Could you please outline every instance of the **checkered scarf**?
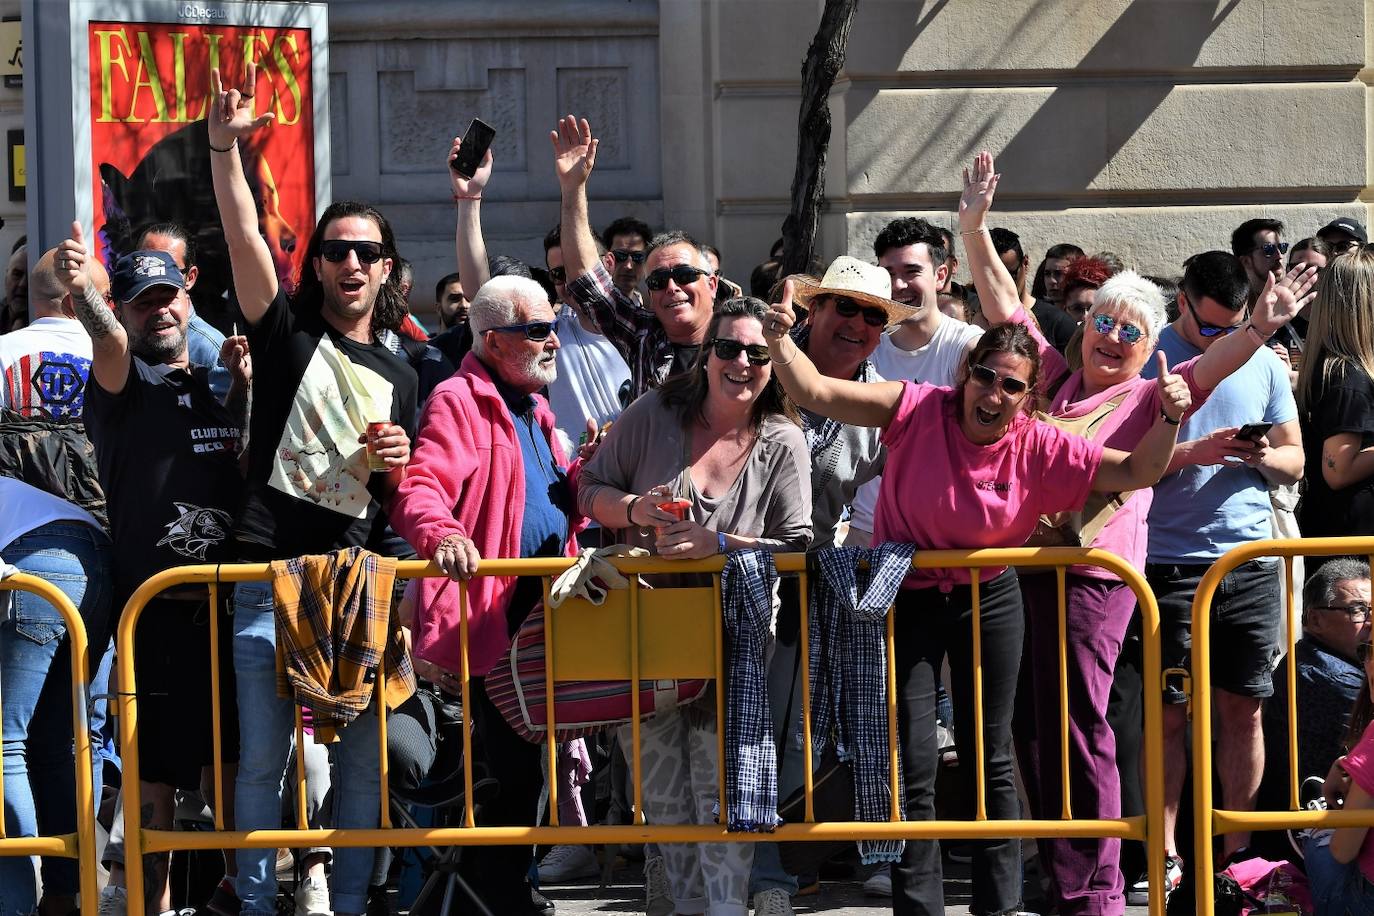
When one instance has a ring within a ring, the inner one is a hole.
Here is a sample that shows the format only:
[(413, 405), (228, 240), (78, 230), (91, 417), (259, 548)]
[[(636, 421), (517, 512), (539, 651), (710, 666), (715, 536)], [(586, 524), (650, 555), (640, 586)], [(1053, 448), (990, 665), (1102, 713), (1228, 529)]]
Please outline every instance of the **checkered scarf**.
[(776, 570), (771, 554), (761, 550), (739, 550), (727, 555), (721, 579), (722, 605), (727, 642), (726, 717), (725, 759), (728, 830), (735, 832), (772, 832), (780, 820), (777, 814), (777, 761), (767, 689), (766, 653), (769, 640)]
[[(851, 763), (855, 782), (855, 821), (884, 822), (889, 819), (893, 786), (889, 784), (890, 750), (887, 718), (885, 617), (909, 568), (915, 545), (884, 543), (875, 548), (842, 547), (823, 550), (815, 555), (821, 574), (813, 583), (809, 630), (814, 754), (819, 755), (834, 729), (838, 757)], [(905, 845), (903, 840), (860, 840), (858, 846), (864, 864), (898, 861)]]

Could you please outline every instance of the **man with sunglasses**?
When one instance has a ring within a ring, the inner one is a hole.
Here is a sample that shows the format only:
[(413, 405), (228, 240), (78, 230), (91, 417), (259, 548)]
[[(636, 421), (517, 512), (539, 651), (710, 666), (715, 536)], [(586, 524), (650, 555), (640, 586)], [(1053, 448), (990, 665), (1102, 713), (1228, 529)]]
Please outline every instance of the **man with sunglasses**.
[(1318, 231), (1317, 236), (1331, 247), (1333, 257), (1347, 253), (1367, 244), (1368, 238), (1365, 226), (1350, 217), (1338, 217)]
[(1242, 262), (1249, 282), (1249, 301), (1251, 305), (1263, 288), (1270, 272), (1275, 271), (1282, 272), (1284, 257), (1288, 251), (1289, 245), (1281, 240), (1285, 225), (1281, 221), (1267, 218), (1256, 218), (1245, 221), (1234, 230), (1231, 237), (1231, 252)]
[[(1249, 283), (1244, 266), (1230, 253), (1211, 250), (1188, 259), (1179, 293), (1180, 316), (1162, 332), (1158, 345), (1172, 366), (1193, 358), (1230, 334), (1250, 334), (1261, 346), (1242, 367), (1218, 384), (1209, 400), (1183, 422), (1170, 471), (1157, 485), (1148, 520), (1147, 578), (1160, 603), (1164, 667), (1186, 669), (1190, 662), (1192, 601), (1202, 576), (1222, 554), (1239, 545), (1272, 536), (1269, 486), (1295, 483), (1302, 475), (1304, 458), (1296, 408), (1285, 366), (1266, 344), (1273, 329), (1256, 327), (1248, 313)], [(1272, 693), (1271, 672), (1279, 653), (1280, 591), (1274, 562), (1252, 560), (1225, 577), (1213, 609), (1212, 644), (1227, 647), (1212, 660), (1223, 805), (1232, 810), (1253, 810), (1265, 758), (1260, 719), (1262, 702)], [(1166, 807), (1165, 842), (1169, 855), (1176, 858), (1174, 830), (1187, 762), (1184, 749), (1185, 697), (1171, 682), (1165, 691)], [(1248, 440), (1237, 437), (1240, 427), (1253, 423), (1271, 424), (1268, 432)], [(1246, 844), (1249, 834), (1227, 834), (1224, 847), (1228, 856)], [(1152, 378), (1156, 369), (1148, 362), (1141, 376)]]
[(592, 315), (601, 331), (626, 360), (630, 370), (632, 399), (657, 386), (669, 375), (690, 368), (695, 362), (713, 314), (717, 280), (699, 243), (682, 231), (670, 230), (653, 238), (645, 251), (647, 310), (618, 288), (601, 262), (589, 223), (586, 184), (594, 166), (597, 142), (586, 119), (579, 121), (570, 115), (562, 120), (551, 134), (555, 168), (562, 194), (561, 248), (567, 273), (569, 291), (578, 306)]
[(640, 301), (639, 285), (644, 279), (647, 253), (653, 234), (648, 225), (642, 221), (630, 216), (624, 216), (613, 221), (603, 230), (600, 239), (606, 251), (607, 269), (611, 271), (615, 286), (622, 294)]

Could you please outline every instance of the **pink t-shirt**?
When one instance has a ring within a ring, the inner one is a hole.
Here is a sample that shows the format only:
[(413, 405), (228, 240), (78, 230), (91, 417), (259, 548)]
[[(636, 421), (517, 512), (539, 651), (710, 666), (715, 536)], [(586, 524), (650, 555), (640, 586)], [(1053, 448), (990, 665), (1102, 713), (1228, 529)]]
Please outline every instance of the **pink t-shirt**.
[[(1073, 373), (1056, 392), (1048, 411), (1053, 417), (1080, 418), (1091, 413), (1104, 403), (1126, 392), (1126, 399), (1106, 417), (1097, 428), (1093, 440), (1103, 446), (1129, 452), (1134, 450), (1146, 433), (1159, 418), (1161, 407), (1156, 380), (1137, 377), (1080, 400), (1084, 380), (1083, 371)], [(1143, 569), (1146, 561), (1148, 538), (1147, 519), (1152, 502), (1153, 488), (1144, 488), (1133, 493), (1096, 536), (1090, 545), (1116, 553), (1138, 569)], [(1197, 357), (1170, 370), (1183, 377), (1193, 395), (1189, 415), (1203, 404), (1210, 392), (1199, 387), (1194, 378)], [(1117, 579), (1116, 575), (1099, 567), (1086, 565), (1070, 567), (1073, 573), (1096, 578)]]
[[(1371, 723), (1365, 730), (1353, 750), (1348, 754), (1344, 765), (1353, 783), (1374, 796), (1374, 723)], [(1361, 846), (1357, 860), (1362, 873), (1367, 880), (1374, 882), (1374, 829), (1367, 833)]]
[[(963, 549), (1022, 546), (1033, 532), (1040, 515), (1076, 509), (1084, 504), (1101, 461), (1102, 446), (1019, 414), (1001, 440), (988, 445), (976, 445), (965, 436), (959, 424), (959, 391), (907, 381), (896, 414), (881, 437), (889, 453), (875, 516), (875, 543), (885, 540), (914, 543), (918, 549)], [(910, 589), (938, 585), (943, 591), (971, 581), (968, 569), (914, 571), (904, 584)], [(1000, 573), (1002, 568), (983, 569), (979, 580), (988, 581)]]

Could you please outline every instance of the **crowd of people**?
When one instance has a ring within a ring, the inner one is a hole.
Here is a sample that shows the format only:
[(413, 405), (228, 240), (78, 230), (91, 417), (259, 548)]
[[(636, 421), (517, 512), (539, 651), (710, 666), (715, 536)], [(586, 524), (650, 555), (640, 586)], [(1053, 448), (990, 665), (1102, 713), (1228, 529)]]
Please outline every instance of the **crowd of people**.
[[(171, 829), (180, 798), (222, 799), (224, 824), (243, 831), (294, 823), (283, 797), (301, 755), (313, 826), (377, 827), (382, 767), (375, 690), (383, 691), (392, 778), (410, 789), (472, 766), (497, 781), (476, 815), (482, 825), (536, 825), (547, 783), (556, 779), (573, 823), (625, 821), (628, 744), (614, 730), (564, 743), (557, 775), (505, 715), (494, 680), (516, 634), (545, 596), (538, 579), (476, 574), (484, 558), (569, 557), (615, 544), (675, 560), (809, 551), (824, 569), (838, 556), (886, 562), (893, 544), (925, 549), (1071, 545), (1107, 549), (1144, 571), (1160, 607), (1164, 666), (1189, 668), (1192, 600), (1203, 574), (1232, 547), (1277, 535), (1374, 535), (1374, 249), (1358, 221), (1340, 217), (1291, 247), (1278, 220), (1247, 220), (1223, 249), (1193, 254), (1174, 277), (1144, 277), (1110, 252), (1052, 243), (1037, 268), (1017, 235), (988, 224), (1000, 178), (986, 152), (969, 165), (952, 230), (915, 218), (893, 219), (873, 241), (874, 263), (848, 255), (785, 278), (776, 247), (741, 289), (721, 275), (719, 250), (627, 216), (594, 233), (586, 199), (598, 149), (591, 125), (567, 116), (550, 135), (562, 206), (538, 266), (486, 251), (480, 204), (499, 171), (489, 150), (471, 178), (450, 169), (461, 140), (444, 153), (456, 213), (454, 270), (435, 285), (436, 334), (409, 314), (410, 280), (387, 217), (364, 202), (334, 202), (314, 227), (293, 289), (279, 282), (238, 150), (273, 119), (216, 76), (207, 126), (214, 192), (232, 265), (235, 318), (226, 336), (193, 311), (196, 241), (174, 222), (144, 226), (135, 249), (101, 262), (80, 222), (25, 278), (31, 322), (12, 313), (0, 343), (0, 565), (49, 579), (73, 600), (92, 643), (92, 695), (113, 694), (111, 630), (126, 599), (153, 573), (194, 562), (271, 562), (272, 581), (240, 583), (218, 610), (196, 589), (169, 590), (144, 609), (135, 640), (142, 826)], [(992, 819), (1060, 816), (1067, 784), (1074, 818), (1114, 818), (1141, 812), (1140, 620), (1132, 590), (1114, 574), (1086, 564), (1066, 570), (1062, 632), (1056, 575), (1008, 568), (909, 570), (892, 580), (901, 785), (891, 787), (907, 820), (969, 816), (976, 795)], [(1176, 830), (1186, 774), (1187, 702), (1213, 702), (1223, 807), (1288, 807), (1288, 667), (1296, 667), (1300, 774), (1310, 803), (1374, 808), (1369, 566), (1357, 557), (1306, 563), (1300, 642), (1287, 654), (1280, 567), (1257, 559), (1226, 575), (1213, 606), (1213, 695), (1165, 683), (1166, 884), (1150, 889), (1139, 853), (1110, 838), (1039, 840), (1041, 886), (1027, 887), (1019, 839), (970, 842), (974, 914), (1023, 913), (1030, 898), (1064, 916), (1110, 916), (1182, 885), (1186, 851)], [(70, 667), (62, 617), (40, 598), (13, 592), (0, 622), (6, 836), (49, 835), (75, 829)], [(714, 842), (643, 849), (648, 914), (785, 914), (816, 875), (790, 872), (776, 843)], [(652, 824), (713, 824), (720, 813), (718, 735), (715, 692), (741, 689), (731, 681), (643, 724), (641, 814)], [(467, 905), (498, 914), (551, 913), (543, 886), (601, 874), (593, 849), (557, 845), (538, 861), (522, 846), (472, 846), (457, 867)], [(762, 600), (771, 607), (763, 674), (777, 796), (803, 784), (798, 583), (786, 576)], [(299, 916), (384, 912), (390, 858), (383, 850), (298, 850), (293, 897)], [(866, 888), (902, 914), (943, 913), (945, 845), (923, 840), (861, 847)], [(1307, 872), (1318, 912), (1374, 911), (1374, 839), (1352, 828), (1305, 837)], [(78, 863), (64, 858), (0, 857), (0, 916), (65, 916), (75, 908)], [(284, 850), (236, 849), (204, 905), (221, 916), (276, 914)], [(167, 854), (146, 857), (144, 889), (126, 887), (120, 814), (101, 856), (110, 870), (101, 916), (174, 911)], [(1267, 834), (1228, 833), (1225, 862), (1295, 856)], [(96, 706), (97, 786), (119, 782), (106, 708)], [(395, 558), (431, 559), (444, 575), (397, 583)], [(470, 719), (480, 760), (454, 759), (451, 723)], [(1060, 757), (1060, 650), (1068, 692), (1068, 773)], [(219, 646), (219, 734), (212, 727), (211, 642)], [(701, 585), (709, 576), (652, 576), (656, 589)], [(470, 696), (455, 714), (464, 662), (464, 627)], [(294, 748), (297, 706), (314, 739)], [(217, 746), (225, 781), (213, 786)]]

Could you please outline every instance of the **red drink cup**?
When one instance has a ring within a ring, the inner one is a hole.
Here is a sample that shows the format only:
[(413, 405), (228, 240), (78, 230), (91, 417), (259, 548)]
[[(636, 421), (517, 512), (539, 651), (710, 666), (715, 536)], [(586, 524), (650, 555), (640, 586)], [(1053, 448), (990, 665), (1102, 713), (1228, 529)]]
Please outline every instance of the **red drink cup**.
[(687, 514), (691, 507), (691, 501), (680, 498), (676, 498), (660, 503), (656, 504), (658, 509), (673, 514), (680, 521), (686, 518)]
[(369, 421), (366, 428), (366, 440), (367, 462), (368, 469), (372, 472), (386, 471), (390, 469), (384, 459), (376, 453), (376, 441), (387, 427), (391, 425), (389, 421)]

